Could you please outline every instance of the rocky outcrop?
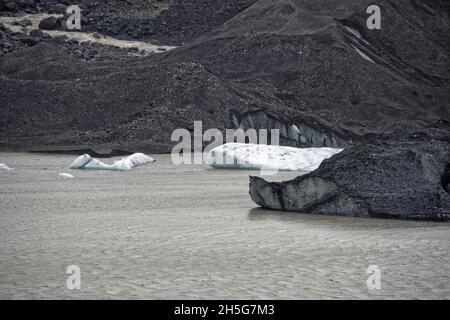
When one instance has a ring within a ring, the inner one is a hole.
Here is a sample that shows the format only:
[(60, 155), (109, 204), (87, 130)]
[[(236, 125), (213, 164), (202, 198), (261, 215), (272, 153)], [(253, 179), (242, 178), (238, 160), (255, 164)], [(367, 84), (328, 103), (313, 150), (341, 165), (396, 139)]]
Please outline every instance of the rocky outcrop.
[(122, 39), (146, 40), (176, 46), (189, 42), (221, 25), (257, 1), (257, 0), (131, 0), (124, 1), (120, 0), (99, 1), (83, 0), (72, 1), (66, 0), (22, 0), (18, 1), (10, 0), (0, 0), (0, 14), (14, 14), (25, 9), (29, 13), (45, 12), (59, 14), (64, 14), (67, 6), (76, 4), (82, 8), (82, 27), (84, 31), (94, 32)]
[(27, 19), (23, 19), (18, 21), (17, 21), (13, 24), (23, 27), (27, 27), (32, 25), (32, 24), (31, 20)]
[(61, 28), (62, 24), (60, 19), (56, 17), (50, 17), (43, 19), (39, 24), (39, 29), (46, 30), (54, 30), (60, 28)]
[(450, 220), (450, 195), (448, 191), (450, 156), (450, 123), (442, 122), (435, 126), (406, 134), (401, 131), (392, 136), (368, 136), (366, 142), (353, 145), (341, 153), (325, 160), (316, 171), (289, 181), (277, 183), (269, 182), (257, 177), (250, 177), (250, 195), (254, 202), (263, 207), (278, 210), (359, 217), (373, 217), (430, 220)]
[(26, 33), (18, 32), (13, 32), (0, 23), (0, 56), (13, 52), (20, 51), (28, 47), (36, 45), (42, 41), (49, 39), (43, 35), (42, 37), (33, 34), (27, 35)]

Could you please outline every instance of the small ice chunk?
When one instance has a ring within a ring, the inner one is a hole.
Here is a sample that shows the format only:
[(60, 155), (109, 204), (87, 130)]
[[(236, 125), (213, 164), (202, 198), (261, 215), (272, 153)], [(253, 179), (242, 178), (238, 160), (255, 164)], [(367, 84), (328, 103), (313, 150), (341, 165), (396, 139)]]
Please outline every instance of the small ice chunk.
[(10, 171), (13, 170), (6, 165), (1, 163), (0, 163), (0, 171)]
[(73, 179), (74, 177), (73, 175), (66, 173), (59, 173), (59, 176), (63, 178), (64, 179)]
[(330, 148), (297, 148), (282, 146), (263, 145), (253, 144), (229, 143), (213, 149), (207, 154), (207, 163), (215, 168), (232, 169), (239, 169), (296, 171), (310, 172), (316, 170), (324, 160), (342, 151), (344, 149)]
[(70, 168), (73, 169), (101, 170), (122, 171), (128, 171), (137, 166), (139, 166), (156, 161), (154, 159), (144, 154), (140, 153), (136, 153), (118, 161), (111, 165), (104, 163), (86, 154), (79, 157), (71, 164)]

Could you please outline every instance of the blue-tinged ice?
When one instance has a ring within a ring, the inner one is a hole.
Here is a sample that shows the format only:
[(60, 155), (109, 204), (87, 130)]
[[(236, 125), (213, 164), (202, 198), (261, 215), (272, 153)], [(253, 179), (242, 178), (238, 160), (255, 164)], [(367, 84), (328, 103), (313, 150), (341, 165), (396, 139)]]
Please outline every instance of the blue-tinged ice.
[(154, 159), (144, 154), (140, 153), (136, 153), (113, 163), (114, 164), (109, 165), (102, 162), (86, 154), (79, 157), (71, 164), (70, 168), (73, 169), (98, 170), (125, 171), (129, 171), (133, 168), (139, 166), (149, 163), (154, 162)]
[(12, 169), (6, 165), (1, 163), (0, 164), (0, 171), (11, 171)]

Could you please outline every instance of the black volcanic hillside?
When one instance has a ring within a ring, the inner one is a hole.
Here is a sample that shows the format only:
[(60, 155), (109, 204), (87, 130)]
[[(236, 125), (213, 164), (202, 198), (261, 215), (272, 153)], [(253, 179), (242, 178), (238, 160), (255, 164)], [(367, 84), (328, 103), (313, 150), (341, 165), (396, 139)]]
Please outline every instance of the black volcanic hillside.
[(389, 1), (377, 1), (383, 9), (382, 30), (368, 30), (365, 25), (367, 1), (340, 1), (341, 6), (329, 7), (318, 1), (276, 1), (262, 0), (208, 35), (189, 45), (165, 55), (162, 61), (198, 61), (214, 73), (270, 104), (267, 112), (275, 111), (279, 118), (283, 113), (296, 124), (302, 120), (292, 116), (296, 113), (303, 113), (325, 120), (342, 129), (349, 129), (358, 134), (377, 132), (401, 121), (405, 126), (408, 122), (435, 121), (442, 118), (449, 119), (450, 75), (449, 51), (450, 37), (448, 31), (450, 10), (440, 0), (429, 4), (406, 0), (396, 1), (395, 5)]
[(445, 1), (376, 1), (382, 8), (382, 30), (369, 31), (365, 26), (367, 1), (340, 1), (326, 6), (325, 1), (261, 0), (241, 12), (221, 26), (184, 46), (166, 53), (114, 62), (88, 62), (68, 56), (58, 43), (45, 43), (4, 56), (0, 61), (1, 127), (1, 145), (5, 148), (50, 148), (79, 145), (108, 145), (131, 149), (156, 145), (170, 151), (170, 135), (174, 128), (192, 126), (194, 120), (203, 120), (208, 127), (282, 127), (283, 143), (298, 146), (345, 146), (368, 133), (384, 132), (399, 127), (422, 127), (441, 119), (450, 119), (449, 58), (449, 8)]

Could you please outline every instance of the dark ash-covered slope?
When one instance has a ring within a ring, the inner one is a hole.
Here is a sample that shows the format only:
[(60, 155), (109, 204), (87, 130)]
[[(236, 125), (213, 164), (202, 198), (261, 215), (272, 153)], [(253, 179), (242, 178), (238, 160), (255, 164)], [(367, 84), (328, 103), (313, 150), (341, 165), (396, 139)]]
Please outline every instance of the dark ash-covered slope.
[(356, 144), (337, 155), (324, 161), (316, 171), (288, 182), (270, 183), (258, 177), (250, 177), (250, 196), (259, 205), (266, 208), (298, 212), (363, 217), (374, 217), (431, 220), (442, 220), (446, 221), (450, 219), (450, 123), (443, 122), (434, 126), (406, 135), (399, 133), (393, 136), (372, 136), (363, 144)]
[(382, 30), (370, 30), (366, 29), (367, 7), (373, 1), (311, 1), (289, 0), (279, 1), (261, 0), (219, 28), (195, 42), (165, 55), (163, 61), (199, 61), (215, 74), (267, 102), (267, 106), (255, 105), (255, 109), (262, 109), (279, 117), (289, 119), (290, 124), (302, 125), (304, 118), (311, 127), (313, 121), (327, 121), (326, 130), (339, 129), (359, 135), (383, 132), (400, 121), (404, 126), (434, 122), (449, 116), (448, 102), (450, 98), (450, 65), (448, 56), (450, 40), (448, 32), (450, 10), (444, 1), (434, 1), (430, 4), (418, 1), (376, 1), (382, 8)]
[(365, 134), (388, 132), (398, 127), (407, 128), (423, 127), (442, 119), (449, 119), (450, 90), (448, 48), (450, 38), (444, 27), (449, 25), (449, 10), (445, 1), (376, 1), (383, 9), (382, 31), (365, 29), (366, 9), (370, 1), (340, 1), (284, 0), (280, 1), (260, 0), (215, 30), (184, 46), (169, 52), (131, 60), (102, 62), (78, 60), (63, 50), (60, 45), (45, 43), (3, 56), (0, 61), (0, 131), (2, 148), (25, 149), (42, 147), (110, 145), (122, 149), (163, 146), (165, 151), (170, 151), (170, 135), (173, 129), (180, 127), (191, 129), (194, 120), (203, 120), (204, 127), (281, 128), (283, 144), (298, 146), (346, 146), (362, 139)]
[(86, 62), (66, 54), (64, 49), (53, 43), (42, 43), (17, 54), (7, 55), (0, 63), (0, 68), (4, 74), (0, 76), (0, 93), (2, 105), (0, 112), (0, 142), (3, 147), (18, 150), (52, 149), (59, 146), (94, 147), (109, 146), (131, 150), (140, 149), (169, 152), (171, 143), (170, 138), (172, 131), (178, 128), (192, 128), (195, 120), (203, 119), (205, 127), (223, 127), (229, 120), (230, 106), (241, 106), (245, 111), (246, 101), (240, 97), (230, 85), (209, 72), (200, 64), (190, 63), (151, 64), (138, 61), (116, 62)]

